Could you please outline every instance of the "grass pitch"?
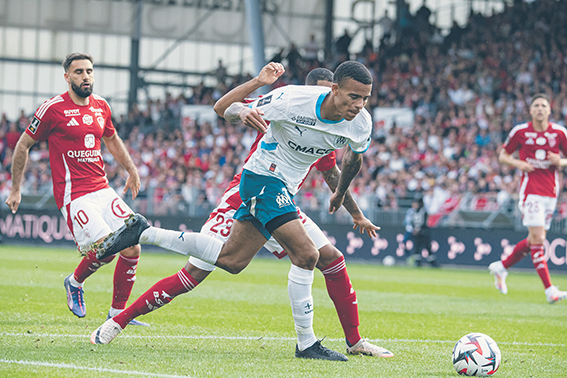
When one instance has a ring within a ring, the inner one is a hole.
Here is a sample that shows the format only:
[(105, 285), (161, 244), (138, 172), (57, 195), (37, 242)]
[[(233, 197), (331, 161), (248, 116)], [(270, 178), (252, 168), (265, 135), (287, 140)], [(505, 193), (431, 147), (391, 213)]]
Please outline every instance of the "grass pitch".
[[(485, 332), (498, 343), (502, 353), (502, 363), (495, 377), (565, 377), (567, 373), (567, 303), (547, 304), (541, 283), (535, 272), (527, 273), (512, 272), (508, 277), (509, 294), (503, 297), (493, 286), (493, 280), (486, 270), (445, 269), (416, 269), (349, 263), (348, 270), (358, 296), (361, 335), (392, 351), (396, 357), (388, 359), (352, 356), (347, 363), (294, 359), (295, 335), (287, 293), (288, 260), (257, 259), (240, 275), (234, 276), (218, 270), (192, 292), (178, 297), (170, 304), (141, 318), (152, 327), (129, 327), (109, 345), (95, 346), (89, 343), (90, 333), (104, 322), (110, 305), (112, 290), (113, 263), (101, 269), (87, 280), (84, 288), (88, 312), (86, 318), (78, 319), (67, 309), (63, 280), (80, 261), (77, 252), (71, 249), (29, 248), (1, 245), (0, 253), (0, 377), (179, 377), (456, 377), (451, 360), (452, 347), (460, 337), (470, 332)], [(327, 295), (322, 275), (317, 271), (313, 291), (315, 306), (315, 331), (318, 337), (326, 336), (323, 345), (344, 352), (344, 337), (332, 303)], [(175, 273), (186, 263), (186, 256), (145, 252), (140, 262), (131, 302), (160, 279)], [(567, 290), (567, 276), (555, 274), (552, 278), (557, 286)]]

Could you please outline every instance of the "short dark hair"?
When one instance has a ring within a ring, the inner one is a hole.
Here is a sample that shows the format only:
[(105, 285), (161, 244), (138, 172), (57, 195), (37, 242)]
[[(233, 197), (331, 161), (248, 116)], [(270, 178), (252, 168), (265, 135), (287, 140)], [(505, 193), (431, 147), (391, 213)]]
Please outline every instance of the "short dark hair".
[(320, 81), (326, 81), (333, 82), (333, 72), (328, 69), (324, 68), (316, 68), (312, 70), (308, 73), (308, 74), (305, 81), (305, 85), (316, 85)]
[(64, 69), (66, 73), (73, 61), (78, 60), (89, 60), (90, 62), (94, 64), (94, 60), (92, 56), (88, 54), (82, 53), (71, 53), (67, 55), (62, 63)]
[(350, 78), (356, 81), (366, 85), (372, 84), (372, 76), (369, 71), (362, 63), (355, 61), (345, 61), (338, 66), (333, 76), (333, 82), (338, 84), (340, 87), (344, 82), (344, 81)]
[(540, 98), (544, 99), (545, 100), (549, 103), (551, 103), (549, 96), (543, 93), (538, 93), (533, 96), (532, 97), (531, 101), (530, 106), (534, 103), (534, 101)]

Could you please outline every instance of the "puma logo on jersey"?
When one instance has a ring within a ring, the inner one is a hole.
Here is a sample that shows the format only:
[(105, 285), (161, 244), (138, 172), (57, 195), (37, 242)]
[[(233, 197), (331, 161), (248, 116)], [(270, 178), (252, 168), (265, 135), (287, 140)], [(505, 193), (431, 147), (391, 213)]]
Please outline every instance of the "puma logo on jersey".
[(67, 124), (67, 126), (79, 126), (79, 124), (77, 120), (73, 117)]
[(303, 129), (301, 129), (296, 125), (294, 126), (297, 131), (299, 132), (301, 137), (303, 136), (303, 132), (307, 130), (305, 129), (301, 130)]

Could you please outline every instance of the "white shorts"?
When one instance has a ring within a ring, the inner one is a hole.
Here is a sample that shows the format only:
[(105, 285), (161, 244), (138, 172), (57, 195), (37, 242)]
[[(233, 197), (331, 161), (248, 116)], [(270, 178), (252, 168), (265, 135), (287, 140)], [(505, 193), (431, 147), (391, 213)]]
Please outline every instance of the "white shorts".
[(554, 197), (549, 197), (530, 194), (524, 200), (519, 202), (519, 208), (522, 215), (522, 222), (525, 227), (539, 227), (543, 226), (545, 230), (549, 230), (558, 199)]
[[(206, 223), (202, 227), (200, 232), (214, 237), (225, 243), (228, 239), (233, 221), (233, 217), (236, 211), (232, 206), (225, 202), (225, 197), (223, 197), (218, 207), (214, 209)], [(317, 225), (305, 214), (297, 207), (299, 216), (307, 232), (316, 245), (317, 250), (328, 244), (331, 244), (325, 235)], [(272, 237), (263, 245), (266, 249), (279, 259), (284, 258), (287, 254), (275, 239)], [(208, 271), (214, 270), (214, 265), (208, 264), (192, 256), (188, 259), (190, 263), (200, 269)]]
[(112, 188), (105, 188), (80, 197), (60, 209), (74, 238), (75, 242), (80, 250), (91, 247), (91, 245), (124, 225), (124, 220), (133, 212), (129, 207), (117, 194)]

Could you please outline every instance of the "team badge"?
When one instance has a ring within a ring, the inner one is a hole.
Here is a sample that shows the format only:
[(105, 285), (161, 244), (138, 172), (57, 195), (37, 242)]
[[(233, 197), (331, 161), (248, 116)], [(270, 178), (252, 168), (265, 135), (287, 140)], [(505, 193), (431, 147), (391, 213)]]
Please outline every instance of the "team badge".
[(104, 129), (105, 121), (103, 117), (97, 117), (97, 120), (101, 128)]
[(285, 191), (276, 195), (276, 201), (279, 207), (280, 208), (291, 205), (291, 200)]
[(41, 122), (39, 119), (34, 116), (29, 126), (28, 125), (28, 130), (33, 134), (35, 134)]
[(86, 134), (84, 140), (84, 144), (86, 148), (93, 148), (95, 145), (95, 136), (92, 134)]
[(85, 114), (82, 119), (83, 124), (87, 125), (91, 125), (93, 122), (93, 117), (91, 115), (87, 114)]

